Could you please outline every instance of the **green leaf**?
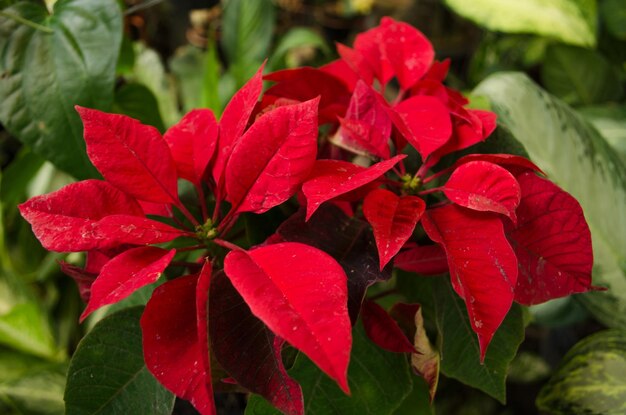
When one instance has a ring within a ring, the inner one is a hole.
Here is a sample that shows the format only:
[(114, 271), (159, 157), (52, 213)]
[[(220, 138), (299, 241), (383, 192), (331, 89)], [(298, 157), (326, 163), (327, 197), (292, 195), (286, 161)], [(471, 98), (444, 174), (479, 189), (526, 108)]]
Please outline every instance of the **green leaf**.
[[(315, 366), (307, 357), (300, 353), (289, 373), (301, 384), (305, 402), (305, 414), (310, 415), (378, 415), (392, 414), (413, 388), (406, 355), (387, 352), (372, 343), (367, 337), (360, 323), (353, 329), (353, 346), (349, 369), (349, 384), (352, 396), (345, 395), (336, 384)], [(258, 395), (254, 395), (249, 399), (245, 415), (257, 415), (280, 414), (270, 404)]]
[(460, 0), (445, 0), (446, 4), (457, 13), (490, 30), (512, 33), (531, 33), (554, 38), (563, 42), (576, 45), (591, 47), (596, 45), (597, 8), (595, 0), (518, 0), (512, 1), (490, 0), (476, 0), (472, 1)]
[(296, 65), (285, 64), (287, 53), (294, 49), (304, 47), (311, 47), (318, 48), (326, 55), (330, 54), (330, 50), (324, 38), (317, 32), (308, 28), (302, 27), (294, 27), (282, 36), (280, 41), (275, 50), (269, 62), (270, 70), (273, 70), (285, 67), (292, 67)]
[(600, 8), (601, 15), (609, 32), (615, 37), (622, 40), (626, 40), (626, 1), (622, 0), (602, 0)]
[(66, 415), (108, 414), (169, 415), (173, 410), (174, 396), (158, 383), (146, 367), (143, 359), (141, 331), (139, 323), (143, 308), (136, 307), (123, 310), (104, 319), (93, 328), (79, 344), (70, 364), (65, 393)]
[(227, 0), (223, 14), (221, 44), (229, 63), (229, 70), (233, 73), (238, 87), (242, 86), (256, 71), (262, 62), (269, 54), (269, 48), (273, 34), (275, 22), (275, 13), (274, 6), (271, 0)]
[(6, 210), (10, 209), (16, 205), (19, 201), (24, 200), (27, 186), (35, 175), (43, 165), (44, 160), (26, 147), (23, 147), (13, 161), (7, 167), (3, 173), (2, 184), (0, 188), (0, 197)]
[(542, 80), (547, 90), (567, 103), (573, 105), (584, 104), (588, 105), (617, 100), (622, 96), (619, 74), (603, 56), (594, 51), (572, 46), (556, 44), (550, 46), (547, 51), (541, 73)]
[(581, 116), (559, 100), (544, 91), (523, 74), (505, 73), (490, 77), (477, 87), (474, 93), (486, 95), (491, 101), (493, 110), (499, 115), (498, 122), (510, 131), (515, 138), (522, 143), (533, 161), (547, 173), (548, 177), (571, 194), (580, 202), (591, 229), (594, 254), (594, 284), (609, 287), (605, 292), (592, 292), (577, 296), (599, 320), (612, 327), (626, 327), (626, 216), (623, 211), (626, 204), (626, 165), (592, 126), (588, 124)]
[(59, 0), (54, 7), (54, 11), (50, 16), (44, 5), (33, 2), (21, 2), (5, 10), (5, 12), (42, 26), (40, 30), (0, 15), (0, 121), (11, 134), (30, 146), (34, 152), (51, 161), (59, 168), (79, 178), (97, 177), (98, 173), (87, 158), (80, 119), (74, 109), (76, 105), (108, 110), (112, 104), (116, 65), (121, 39), (121, 13), (115, 0)]
[(606, 106), (595, 106), (578, 108), (578, 111), (589, 121), (593, 124), (593, 125), (626, 163), (626, 105), (608, 105)]
[(145, 124), (153, 126), (164, 133), (164, 125), (159, 113), (158, 103), (155, 97), (147, 87), (141, 84), (134, 83), (125, 84), (115, 91), (115, 98), (112, 110), (113, 113), (123, 114), (139, 120)]
[(47, 318), (36, 303), (17, 303), (6, 313), (0, 315), (0, 344), (6, 345), (22, 352), (49, 359), (53, 359), (57, 358), (58, 354)]
[(537, 404), (539, 408), (549, 414), (562, 415), (616, 415), (626, 413), (626, 332), (619, 330), (607, 330), (595, 334), (580, 341), (566, 354), (553, 376), (543, 388), (537, 399)]

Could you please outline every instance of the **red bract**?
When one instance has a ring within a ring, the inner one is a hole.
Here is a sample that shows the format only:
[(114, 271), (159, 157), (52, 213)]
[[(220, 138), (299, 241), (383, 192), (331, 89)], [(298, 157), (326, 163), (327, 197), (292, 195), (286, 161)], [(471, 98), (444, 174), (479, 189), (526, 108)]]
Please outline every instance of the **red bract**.
[(389, 351), (399, 353), (412, 353), (417, 351), (397, 324), (381, 306), (372, 301), (364, 301), (361, 313), (363, 323), (366, 333), (371, 340), (382, 348)]
[(394, 266), (399, 269), (410, 272), (426, 275), (436, 275), (448, 272), (447, 258), (444, 250), (438, 245), (427, 245), (414, 247), (398, 253), (394, 259)]

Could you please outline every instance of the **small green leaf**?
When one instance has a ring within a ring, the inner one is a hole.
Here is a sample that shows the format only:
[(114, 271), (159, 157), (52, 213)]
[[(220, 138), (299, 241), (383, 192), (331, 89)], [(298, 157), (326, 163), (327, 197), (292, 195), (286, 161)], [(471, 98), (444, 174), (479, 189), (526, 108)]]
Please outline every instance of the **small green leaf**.
[(58, 354), (47, 318), (37, 304), (28, 302), (16, 304), (6, 313), (0, 315), (0, 344), (6, 345), (22, 352), (49, 359), (55, 359)]
[(125, 309), (106, 318), (97, 324), (79, 344), (70, 364), (65, 393), (66, 415), (104, 414), (119, 415), (135, 414), (140, 415), (169, 415), (173, 410), (174, 396), (158, 383), (146, 367), (143, 359), (141, 331), (139, 324), (143, 306)]
[(90, 0), (59, 0), (54, 6), (53, 14), (49, 14), (45, 6), (36, 2), (20, 2), (3, 11), (44, 27), (37, 29), (0, 14), (0, 121), (13, 135), (32, 148), (34, 152), (51, 161), (59, 168), (79, 178), (97, 177), (98, 173), (87, 158), (80, 119), (74, 108), (75, 104), (108, 111), (112, 102), (115, 70), (121, 39), (121, 13), (115, 0), (94, 1)]
[(280, 41), (273, 53), (271, 58), (269, 61), (269, 66), (271, 70), (274, 70), (285, 67), (292, 67), (292, 65), (284, 65), (285, 58), (289, 51), (301, 47), (310, 47), (319, 48), (324, 54), (328, 55), (330, 50), (323, 37), (315, 31), (304, 27), (294, 27), (282, 36)]
[(149, 89), (142, 84), (134, 83), (129, 83), (123, 85), (115, 91), (114, 103), (112, 109), (113, 113), (123, 114), (139, 120), (145, 124), (153, 126), (164, 133), (164, 127), (163, 122), (160, 116), (157, 100)]
[(457, 13), (490, 30), (512, 33), (531, 33), (554, 38), (566, 43), (583, 46), (592, 46), (596, 45), (597, 8), (595, 0), (517, 0), (513, 1), (491, 0), (476, 0), (472, 1), (460, 0), (445, 0), (446, 4)]
[(607, 330), (595, 334), (580, 341), (563, 358), (558, 369), (541, 391), (537, 399), (537, 404), (539, 408), (549, 414), (562, 415), (616, 415), (626, 413), (626, 332), (619, 330)]

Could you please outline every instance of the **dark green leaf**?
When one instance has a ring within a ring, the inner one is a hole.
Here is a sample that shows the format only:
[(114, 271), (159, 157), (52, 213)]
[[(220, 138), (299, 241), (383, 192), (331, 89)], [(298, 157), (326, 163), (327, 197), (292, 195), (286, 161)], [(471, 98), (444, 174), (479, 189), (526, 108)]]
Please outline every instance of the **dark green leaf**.
[(143, 123), (149, 125), (154, 126), (162, 132), (164, 132), (164, 125), (159, 113), (158, 103), (150, 90), (142, 84), (134, 83), (129, 83), (123, 85), (115, 91), (114, 103), (112, 109), (113, 113), (123, 114), (139, 120)]
[(25, 147), (23, 147), (13, 161), (3, 172), (2, 184), (0, 187), (0, 196), (6, 209), (9, 209), (25, 198), (26, 192), (26, 187), (44, 163), (43, 159)]
[(622, 40), (626, 40), (626, 1), (622, 0), (603, 0), (601, 3), (601, 15), (609, 32), (615, 37)]
[(622, 160), (626, 162), (626, 105), (607, 105), (605, 106), (597, 106), (578, 108), (578, 110), (601, 134), (605, 139), (615, 150), (621, 156)]
[(607, 330), (593, 335), (584, 339), (573, 347), (564, 357), (555, 373), (541, 391), (537, 399), (537, 404), (539, 408), (547, 413), (558, 415), (616, 415), (626, 413), (626, 333), (622, 330)]
[(119, 415), (169, 415), (172, 410), (175, 396), (162, 387), (147, 369), (143, 360), (141, 330), (138, 322), (144, 308), (136, 307), (123, 310), (106, 318), (96, 325), (79, 344), (70, 364), (65, 393), (66, 415), (104, 414)]
[(46, 31), (22, 24), (0, 15), (0, 121), (12, 134), (32, 148), (34, 152), (53, 162), (56, 166), (79, 178), (94, 177), (98, 174), (87, 158), (80, 119), (74, 109), (76, 105), (108, 110), (112, 104), (115, 69), (121, 40), (121, 13), (115, 0), (59, 0), (54, 7), (54, 11), (50, 16), (44, 5), (32, 2), (20, 2), (4, 11), (43, 26)]

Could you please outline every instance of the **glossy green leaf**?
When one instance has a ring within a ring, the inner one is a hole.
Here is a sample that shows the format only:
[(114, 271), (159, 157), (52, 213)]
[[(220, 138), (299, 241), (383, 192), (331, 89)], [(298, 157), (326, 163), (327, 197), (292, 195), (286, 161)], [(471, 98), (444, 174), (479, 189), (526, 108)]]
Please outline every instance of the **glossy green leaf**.
[(615, 37), (622, 40), (626, 40), (626, 2), (623, 0), (602, 0), (600, 4), (600, 9), (602, 18), (604, 21), (609, 32)]
[(488, 97), (501, 125), (508, 129), (515, 138), (523, 144), (531, 158), (553, 181), (570, 193), (580, 202), (591, 229), (594, 254), (593, 284), (609, 287), (605, 292), (592, 292), (578, 296), (598, 319), (609, 326), (626, 328), (626, 216), (623, 211), (626, 204), (626, 167), (623, 161), (611, 148), (595, 129), (590, 126), (581, 116), (559, 100), (551, 96), (522, 74), (507, 73), (492, 76), (479, 85), (474, 92)]
[(144, 124), (150, 125), (156, 127), (159, 131), (164, 132), (164, 125), (159, 113), (158, 103), (155, 97), (147, 87), (138, 83), (129, 83), (123, 85), (115, 91), (114, 103), (111, 112), (126, 115), (139, 120)]
[(53, 13), (49, 14), (44, 5), (33, 2), (20, 2), (4, 11), (43, 26), (37, 29), (0, 15), (0, 114), (0, 122), (16, 137), (30, 146), (34, 152), (51, 161), (58, 167), (79, 178), (94, 177), (98, 174), (87, 158), (80, 119), (74, 109), (75, 105), (108, 110), (112, 104), (115, 70), (121, 39), (121, 13), (115, 0), (94, 1), (90, 0), (59, 0), (54, 7)]
[(329, 54), (330, 50), (323, 37), (315, 31), (304, 27), (294, 27), (282, 36), (269, 61), (269, 68), (273, 70), (281, 68), (297, 66), (292, 64), (286, 59), (286, 55), (291, 51), (297, 48), (306, 47), (318, 48), (325, 54)]
[[(299, 382), (303, 390), (305, 402), (305, 414), (310, 415), (391, 415), (413, 388), (406, 355), (387, 352), (372, 343), (367, 337), (360, 323), (353, 329), (353, 347), (348, 375), (352, 397), (345, 395), (334, 382), (323, 373), (303, 354), (299, 354), (289, 374)], [(280, 414), (269, 403), (257, 395), (253, 395), (249, 400), (245, 415), (259, 415)]]
[(620, 83), (619, 74), (603, 56), (595, 51), (567, 45), (556, 44), (550, 46), (547, 50), (541, 73), (542, 80), (548, 92), (560, 98), (568, 104), (576, 105), (581, 104), (590, 105), (619, 99), (622, 94), (621, 88), (617, 87)]
[(162, 387), (147, 369), (144, 362), (142, 350), (142, 339), (139, 321), (143, 306), (125, 309), (102, 320), (80, 342), (70, 364), (65, 393), (66, 415), (104, 414), (117, 415), (137, 414), (156, 415), (169, 415), (172, 411), (175, 396)]
[(547, 414), (562, 415), (616, 415), (626, 413), (626, 333), (622, 330), (607, 330), (595, 334), (580, 341), (565, 355), (555, 373), (541, 391), (537, 399), (537, 406)]
[(7, 312), (0, 315), (0, 343), (20, 351), (37, 356), (50, 359), (54, 359), (58, 354), (47, 318), (38, 305), (32, 302), (25, 302), (16, 304)]
[(457, 13), (490, 30), (512, 33), (531, 33), (554, 38), (566, 43), (584, 46), (594, 46), (596, 42), (597, 9), (596, 0), (516, 0), (512, 1), (494, 0), (445, 0), (446, 4)]
[(622, 158), (626, 163), (626, 105), (607, 105), (605, 106), (595, 106), (578, 108), (578, 111), (589, 121), (593, 124), (593, 125), (613, 148)]

